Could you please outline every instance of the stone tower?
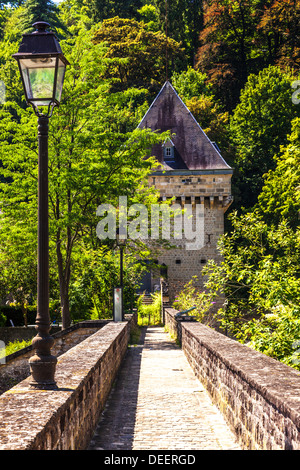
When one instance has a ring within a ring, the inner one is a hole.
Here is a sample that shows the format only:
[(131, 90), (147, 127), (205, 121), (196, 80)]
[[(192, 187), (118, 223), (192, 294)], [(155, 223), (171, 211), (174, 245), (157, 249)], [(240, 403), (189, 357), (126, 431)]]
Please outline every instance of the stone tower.
[[(182, 221), (184, 227), (184, 220), (188, 221), (192, 235), (188, 235), (183, 227), (183, 234), (180, 239), (173, 237), (170, 243), (174, 248), (168, 249), (159, 249), (154, 258), (157, 263), (162, 266), (168, 281), (170, 303), (174, 300), (175, 296), (195, 274), (198, 279), (198, 285), (200, 289), (203, 283), (201, 271), (209, 259), (220, 260), (220, 255), (217, 249), (217, 242), (220, 235), (224, 233), (224, 213), (232, 202), (231, 189), (231, 179), (233, 171), (222, 157), (216, 144), (212, 143), (178, 95), (172, 85), (167, 81), (162, 88), (140, 123), (139, 127), (159, 131), (171, 130), (171, 137), (162, 145), (155, 145), (152, 149), (152, 155), (156, 157), (160, 165), (159, 169), (152, 173), (149, 179), (149, 184), (154, 186), (160, 192), (161, 202), (174, 197), (174, 203), (189, 211), (190, 216)], [(153, 291), (157, 280), (157, 273), (153, 272), (151, 279), (148, 279), (148, 290)]]

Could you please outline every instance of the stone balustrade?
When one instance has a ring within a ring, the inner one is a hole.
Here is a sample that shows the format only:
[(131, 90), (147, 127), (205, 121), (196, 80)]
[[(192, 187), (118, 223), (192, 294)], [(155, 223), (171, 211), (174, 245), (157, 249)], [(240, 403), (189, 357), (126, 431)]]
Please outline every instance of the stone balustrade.
[(175, 319), (176, 309), (166, 308), (164, 314), (166, 327), (172, 336), (178, 339), (187, 358), (196, 375), (208, 391), (213, 401), (222, 412), (226, 420), (238, 438), (241, 446), (245, 449), (254, 450), (300, 450), (300, 372), (284, 364), (235, 341), (198, 322), (179, 322)]
[[(217, 405), (237, 437), (242, 448), (252, 450), (300, 450), (300, 372), (233, 340), (198, 322), (178, 322), (175, 318), (176, 310), (165, 307), (164, 316), (166, 327), (172, 336), (179, 339), (183, 350), (195, 374), (207, 389), (213, 402)], [(31, 389), (29, 377), (0, 396), (0, 450), (56, 450), (85, 449), (90, 440), (105, 404), (127, 348), (131, 326), (135, 320), (133, 316), (127, 321), (119, 323), (110, 322), (75, 346), (59, 356), (56, 373), (57, 389), (47, 391)]]
[[(77, 323), (63, 330), (57, 327), (52, 327), (50, 333), (54, 340), (54, 344), (51, 351), (54, 356), (59, 356), (103, 327), (109, 321), (105, 320), (100, 320), (92, 321), (90, 320)], [(34, 353), (32, 344), (11, 354), (2, 360), (0, 364), (0, 394), (8, 390), (14, 385), (28, 377), (30, 374), (29, 359)], [(7, 343), (14, 339), (20, 340), (25, 339), (32, 339), (37, 333), (35, 327), (17, 327), (13, 328), (0, 328), (0, 339)]]
[(131, 326), (134, 321), (133, 315), (129, 320), (120, 323), (110, 322), (90, 336), (58, 357), (57, 369), (55, 377), (58, 389), (54, 390), (38, 390), (30, 388), (30, 377), (24, 380), (0, 396), (0, 450), (80, 450), (85, 449), (91, 437), (102, 411), (123, 358), (127, 349)]

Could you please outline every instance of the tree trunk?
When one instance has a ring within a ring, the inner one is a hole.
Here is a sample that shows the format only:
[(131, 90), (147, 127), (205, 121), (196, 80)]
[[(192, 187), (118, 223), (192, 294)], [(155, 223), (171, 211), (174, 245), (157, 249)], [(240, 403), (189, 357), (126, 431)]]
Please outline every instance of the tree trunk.
[(21, 308), (24, 320), (24, 325), (27, 329), (28, 326), (27, 317), (27, 309), (24, 305), (23, 303), (21, 306)]
[(58, 233), (57, 236), (56, 251), (57, 255), (58, 267), (59, 280), (60, 292), (60, 298), (62, 317), (62, 329), (69, 327), (71, 323), (71, 319), (69, 305), (69, 290), (70, 268), (70, 261), (66, 261), (65, 266), (64, 267), (63, 257), (61, 252), (60, 243), (60, 233)]
[(65, 282), (60, 282), (60, 298), (61, 302), (62, 320), (62, 329), (65, 329), (69, 327), (71, 323), (71, 319), (69, 305), (69, 299), (68, 286), (66, 286)]

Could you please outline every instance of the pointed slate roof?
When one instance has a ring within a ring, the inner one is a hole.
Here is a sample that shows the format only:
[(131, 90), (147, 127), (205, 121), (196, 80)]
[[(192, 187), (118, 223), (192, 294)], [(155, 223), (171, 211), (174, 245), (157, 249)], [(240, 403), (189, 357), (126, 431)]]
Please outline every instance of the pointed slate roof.
[(190, 170), (230, 170), (231, 168), (225, 161), (218, 150), (203, 131), (199, 124), (183, 102), (171, 84), (167, 80), (143, 118), (138, 127), (161, 131), (171, 130), (172, 135), (171, 137), (175, 147), (174, 158), (173, 162), (164, 162), (163, 155), (163, 147), (160, 145), (155, 145), (152, 149), (152, 153), (164, 166), (165, 170), (179, 169)]

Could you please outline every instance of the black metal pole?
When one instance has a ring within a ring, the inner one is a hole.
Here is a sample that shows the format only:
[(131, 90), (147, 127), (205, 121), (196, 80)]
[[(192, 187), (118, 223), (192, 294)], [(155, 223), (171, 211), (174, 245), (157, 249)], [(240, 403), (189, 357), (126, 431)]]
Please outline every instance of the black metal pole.
[(122, 313), (122, 320), (124, 320), (124, 300), (123, 283), (123, 246), (120, 246), (120, 279), (121, 295), (122, 295), (121, 299), (122, 305), (121, 303)]
[(37, 334), (32, 342), (36, 354), (29, 361), (33, 380), (30, 384), (38, 388), (55, 388), (56, 384), (54, 378), (57, 358), (51, 354), (50, 350), (54, 342), (53, 338), (49, 334), (51, 327), (49, 311), (49, 231), (48, 208), (48, 130), (49, 120), (48, 116), (42, 115), (38, 117), (38, 135), (39, 149), (38, 172), (38, 265), (37, 288), (37, 307), (36, 326)]

